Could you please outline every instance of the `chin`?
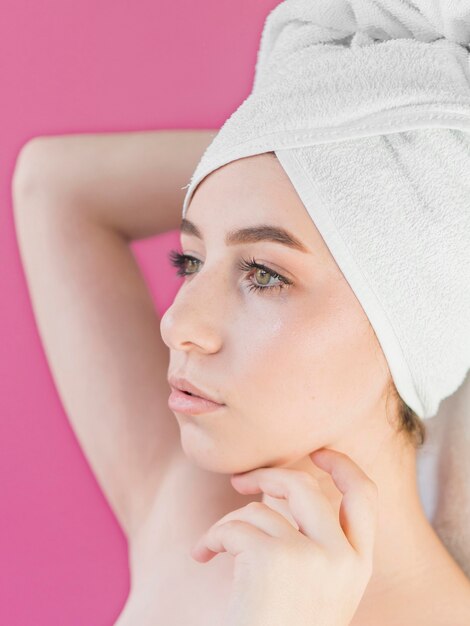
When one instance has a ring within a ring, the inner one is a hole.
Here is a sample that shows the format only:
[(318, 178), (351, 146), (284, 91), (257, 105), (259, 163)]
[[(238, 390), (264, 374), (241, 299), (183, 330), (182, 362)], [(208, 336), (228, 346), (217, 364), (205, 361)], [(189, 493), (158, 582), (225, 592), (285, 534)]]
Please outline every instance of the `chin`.
[(191, 463), (204, 470), (216, 473), (225, 474), (231, 474), (237, 471), (243, 471), (237, 469), (237, 465), (232, 462), (222, 447), (213, 441), (209, 441), (200, 435), (200, 433), (189, 432), (184, 428), (181, 433), (181, 444), (182, 450), (186, 457)]
[(231, 446), (230, 453), (221, 446), (213, 442), (203, 444), (201, 441), (196, 441), (197, 437), (186, 437), (182, 436), (181, 443), (183, 452), (188, 460), (193, 464), (201, 469), (211, 472), (228, 475), (250, 471), (263, 466), (262, 460), (241, 458)]

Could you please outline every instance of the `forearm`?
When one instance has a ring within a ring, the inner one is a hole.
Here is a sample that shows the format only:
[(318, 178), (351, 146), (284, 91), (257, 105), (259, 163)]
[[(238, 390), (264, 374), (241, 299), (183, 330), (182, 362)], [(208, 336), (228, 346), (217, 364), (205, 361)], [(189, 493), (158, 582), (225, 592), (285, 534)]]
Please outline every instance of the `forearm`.
[[(205, 149), (217, 133), (217, 129), (191, 130), (177, 129), (123, 133), (83, 134), (36, 137), (24, 147), (18, 161), (24, 161), (24, 167), (18, 167), (15, 173), (24, 180), (15, 186), (22, 189), (22, 195), (47, 191), (56, 195), (56, 206), (80, 207), (80, 211), (88, 213), (96, 221), (119, 233), (129, 241), (150, 237), (179, 227), (183, 201), (190, 178)], [(68, 201), (61, 204), (61, 196)]]

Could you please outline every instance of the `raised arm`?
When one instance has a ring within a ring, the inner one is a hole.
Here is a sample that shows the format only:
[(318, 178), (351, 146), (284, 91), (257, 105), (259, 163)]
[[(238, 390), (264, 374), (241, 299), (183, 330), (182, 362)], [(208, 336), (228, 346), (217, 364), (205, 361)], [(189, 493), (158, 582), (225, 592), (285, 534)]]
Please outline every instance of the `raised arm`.
[[(136, 240), (178, 228), (181, 220), (182, 203), (186, 192), (182, 187), (187, 185), (198, 161), (216, 133), (215, 129), (200, 129), (190, 130), (177, 129), (121, 133), (85, 134), (35, 137), (23, 146), (18, 158), (13, 180), (14, 203), (16, 207), (36, 190), (42, 196), (48, 193), (65, 195), (66, 204), (72, 200), (75, 207), (79, 207), (80, 214), (86, 214), (118, 232), (128, 240)], [(61, 212), (67, 208), (62, 205)]]
[(166, 466), (179, 445), (179, 430), (167, 403), (169, 388), (167, 383), (168, 351), (160, 336), (158, 315), (128, 243), (133, 240), (150, 236), (179, 227), (184, 190), (199, 159), (217, 130), (175, 130), (130, 133), (75, 135), (35, 138), (23, 146), (18, 157), (12, 184), (16, 233), (34, 314), (47, 359), (64, 408), (85, 455), (123, 528), (130, 536), (145, 518)]

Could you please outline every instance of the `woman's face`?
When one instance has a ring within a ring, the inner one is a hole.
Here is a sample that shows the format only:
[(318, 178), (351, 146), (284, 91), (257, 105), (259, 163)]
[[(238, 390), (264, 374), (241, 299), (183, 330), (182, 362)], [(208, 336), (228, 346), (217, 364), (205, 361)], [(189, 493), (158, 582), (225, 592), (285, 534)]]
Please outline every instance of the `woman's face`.
[[(390, 374), (382, 350), (362, 308), (335, 261), (280, 163), (272, 155), (262, 154), (232, 162), (216, 170), (203, 180), (192, 198), (186, 217), (198, 228), (202, 238), (183, 231), (181, 235), (182, 252), (199, 260), (185, 265), (187, 274), (173, 302), (160, 321), (162, 338), (170, 350), (169, 374), (184, 377), (226, 405), (220, 410), (196, 416), (173, 412), (180, 426), (182, 448), (186, 455), (200, 466), (212, 471), (227, 473), (248, 471), (257, 467), (296, 465), (312, 451), (324, 446), (342, 449), (366, 445), (369, 437), (383, 438), (386, 425), (384, 395)], [(228, 245), (224, 239), (234, 231), (261, 226), (284, 229), (305, 246), (305, 252), (272, 240), (256, 240)], [(280, 288), (281, 279), (258, 269), (239, 269), (239, 263), (254, 259), (291, 283)]]

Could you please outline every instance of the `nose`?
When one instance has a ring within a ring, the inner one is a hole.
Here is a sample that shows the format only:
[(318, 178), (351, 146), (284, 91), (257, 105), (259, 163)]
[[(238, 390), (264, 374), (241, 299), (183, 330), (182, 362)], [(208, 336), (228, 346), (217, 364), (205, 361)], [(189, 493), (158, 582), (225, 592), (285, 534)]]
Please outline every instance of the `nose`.
[(222, 285), (224, 279), (219, 275), (218, 279), (213, 271), (211, 276), (208, 269), (204, 273), (200, 272), (182, 285), (177, 293), (173, 302), (163, 315), (160, 324), (160, 333), (165, 344), (172, 350), (188, 351), (195, 350), (204, 353), (215, 353), (221, 349), (223, 329), (227, 327), (227, 317), (225, 313), (228, 308)]

